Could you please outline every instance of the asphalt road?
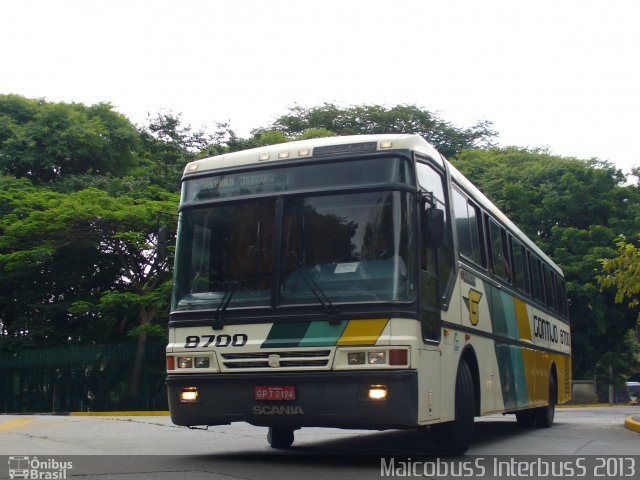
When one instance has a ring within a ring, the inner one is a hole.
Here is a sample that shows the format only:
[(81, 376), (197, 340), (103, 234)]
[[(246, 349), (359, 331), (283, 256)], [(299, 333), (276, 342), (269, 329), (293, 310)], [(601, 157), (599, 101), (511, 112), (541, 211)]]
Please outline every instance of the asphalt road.
[[(1, 415), (0, 421), (0, 465), (0, 478), (9, 478), (9, 466), (16, 466), (18, 456), (36, 457), (45, 478), (57, 472), (69, 478), (80, 476), (84, 479), (167, 479), (171, 478), (208, 479), (351, 479), (381, 478), (382, 467), (397, 474), (410, 461), (415, 473), (433, 478), (451, 478), (428, 469), (434, 466), (434, 437), (427, 431), (398, 431), (376, 432), (310, 428), (297, 431), (293, 448), (285, 452), (271, 449), (266, 442), (266, 429), (242, 424), (198, 430), (174, 426), (168, 417), (107, 417), (21, 416)], [(640, 434), (623, 428), (625, 418), (640, 411), (638, 407), (560, 408), (556, 413), (556, 423), (552, 429), (523, 429), (518, 427), (513, 416), (494, 416), (477, 419), (474, 440), (467, 457), (442, 461), (472, 462), (479, 458), (488, 461), (494, 456), (511, 456), (530, 455), (529, 462), (543, 455), (562, 455), (567, 457), (540, 457), (571, 461), (583, 456), (590, 456), (590, 462), (599, 457), (640, 455)], [(622, 477), (629, 477), (630, 466), (623, 461), (609, 465)], [(640, 457), (635, 457), (633, 477), (640, 478)], [(63, 469), (57, 467), (70, 461), (73, 468)], [(490, 467), (484, 478), (492, 478)], [(586, 478), (592, 478), (590, 466)], [(389, 470), (393, 458), (393, 470)]]

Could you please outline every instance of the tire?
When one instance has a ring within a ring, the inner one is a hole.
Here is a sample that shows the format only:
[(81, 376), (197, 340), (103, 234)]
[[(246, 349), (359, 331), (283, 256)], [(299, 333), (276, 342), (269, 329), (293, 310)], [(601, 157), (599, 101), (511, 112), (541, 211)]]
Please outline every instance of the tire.
[(523, 428), (531, 428), (535, 426), (536, 420), (536, 411), (531, 409), (520, 411), (515, 413), (518, 425)]
[(275, 449), (289, 449), (294, 441), (294, 429), (287, 427), (281, 427), (271, 426), (268, 430), (267, 439), (270, 446)]
[(475, 409), (475, 395), (474, 386), (470, 369), (467, 363), (463, 360), (459, 365), (456, 379), (455, 402), (455, 421), (436, 425), (434, 430), (438, 436), (436, 440), (438, 449), (441, 453), (449, 455), (461, 455), (465, 453), (469, 447), (473, 437)]
[(551, 373), (550, 375), (548, 397), (548, 405), (545, 407), (539, 408), (535, 410), (535, 423), (538, 428), (548, 428), (552, 426), (554, 422), (556, 401), (556, 387), (553, 375)]

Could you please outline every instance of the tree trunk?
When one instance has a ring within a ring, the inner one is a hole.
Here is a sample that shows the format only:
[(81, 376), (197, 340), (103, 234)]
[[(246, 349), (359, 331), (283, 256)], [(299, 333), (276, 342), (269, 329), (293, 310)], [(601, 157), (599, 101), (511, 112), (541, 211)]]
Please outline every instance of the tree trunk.
[[(134, 396), (139, 394), (140, 386), (140, 381), (144, 362), (147, 333), (142, 331), (138, 336), (133, 368), (132, 370), (129, 394)], [(145, 325), (149, 324), (152, 318), (153, 314), (145, 309), (141, 307), (139, 312), (140, 318), (140, 324)]]

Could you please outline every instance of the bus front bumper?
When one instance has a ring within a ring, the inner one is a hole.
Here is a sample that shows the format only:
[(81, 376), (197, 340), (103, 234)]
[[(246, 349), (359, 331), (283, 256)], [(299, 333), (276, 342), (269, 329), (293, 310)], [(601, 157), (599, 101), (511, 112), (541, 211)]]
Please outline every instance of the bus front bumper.
[[(241, 421), (260, 426), (284, 426), (301, 427), (305, 426), (376, 429), (416, 427), (418, 423), (418, 391), (417, 372), (413, 370), (340, 372), (299, 372), (236, 374), (188, 374), (168, 375), (166, 380), (171, 418), (175, 424), (185, 426), (228, 424)], [(295, 386), (295, 400), (256, 400), (256, 386)], [(385, 386), (387, 391), (386, 399), (373, 400), (368, 397), (371, 386)], [(181, 402), (180, 395), (183, 390), (197, 388), (197, 400), (190, 402)]]

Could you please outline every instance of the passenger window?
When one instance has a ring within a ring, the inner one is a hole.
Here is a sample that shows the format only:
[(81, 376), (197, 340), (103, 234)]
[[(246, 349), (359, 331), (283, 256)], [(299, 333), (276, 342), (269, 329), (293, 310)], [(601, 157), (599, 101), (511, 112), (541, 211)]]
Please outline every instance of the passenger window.
[(453, 192), (453, 202), (459, 253), (472, 260), (479, 265), (484, 265), (481, 253), (481, 248), (478, 225), (477, 207), (469, 201), (461, 193), (454, 189)]
[(493, 272), (498, 277), (505, 281), (510, 282), (511, 276), (511, 270), (508, 258), (509, 258), (506, 240), (506, 233), (502, 227), (501, 227), (491, 219), (489, 219), (489, 239)]
[(513, 256), (513, 261), (515, 285), (520, 290), (528, 293), (529, 289), (526, 280), (524, 249), (522, 245), (512, 237), (510, 237)]
[(543, 266), (544, 272), (545, 289), (546, 297), (546, 303), (548, 307), (552, 309), (556, 309), (555, 303), (555, 293), (553, 285), (553, 275), (550, 268), (546, 264)]
[(529, 253), (528, 255), (529, 259), (529, 264), (531, 275), (532, 292), (535, 299), (540, 301), (544, 301), (544, 293), (542, 287), (542, 279), (540, 267), (540, 262), (533, 254)]

